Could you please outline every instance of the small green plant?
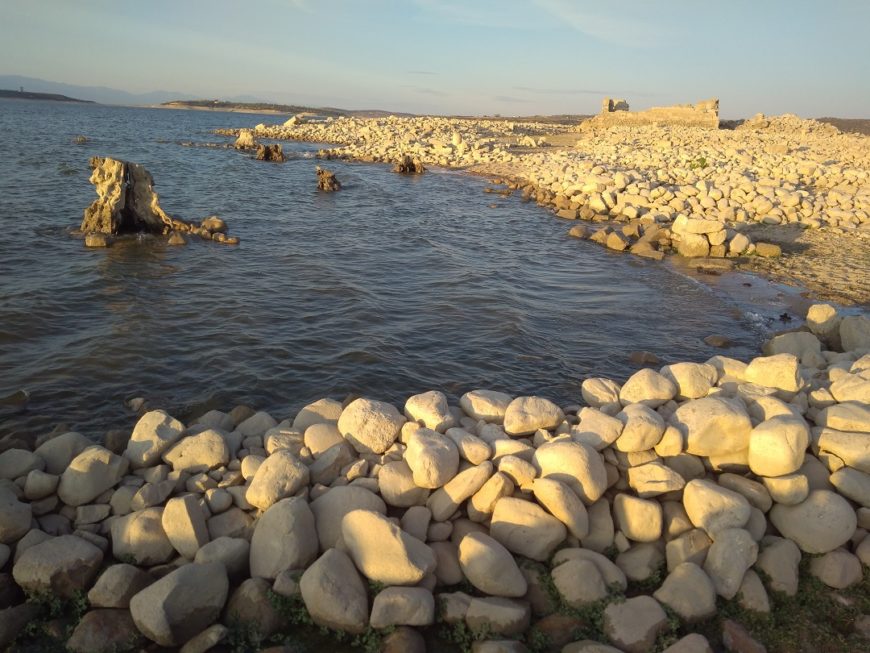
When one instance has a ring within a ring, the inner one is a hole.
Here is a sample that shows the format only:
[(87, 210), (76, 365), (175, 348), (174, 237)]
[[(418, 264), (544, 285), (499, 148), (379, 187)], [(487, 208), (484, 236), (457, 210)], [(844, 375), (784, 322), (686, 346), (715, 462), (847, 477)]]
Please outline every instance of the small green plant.
[(370, 627), (363, 633), (355, 636), (351, 641), (351, 645), (356, 648), (362, 649), (366, 653), (379, 653), (382, 647), (384, 638), (395, 630), (395, 627), (390, 627), (379, 630)]
[(467, 653), (471, 651), (472, 647), (476, 641), (487, 639), (490, 633), (488, 628), (475, 630), (471, 629), (464, 621), (459, 621), (453, 624), (443, 624), (439, 631), (440, 638), (446, 642), (453, 645), (457, 650)]
[(544, 653), (551, 648), (550, 639), (547, 634), (537, 628), (532, 628), (527, 634), (524, 642), (531, 653)]
[(706, 158), (702, 156), (700, 156), (689, 163), (689, 169), (694, 170), (708, 168), (709, 164)]
[(231, 619), (227, 624), (228, 631), (224, 641), (225, 644), (232, 653), (252, 653), (260, 650), (263, 638), (253, 624), (244, 622), (237, 619)]
[(287, 597), (268, 590), (268, 597), (273, 608), (287, 620), (290, 624), (295, 625), (313, 626), (314, 625), (302, 599), (299, 595)]

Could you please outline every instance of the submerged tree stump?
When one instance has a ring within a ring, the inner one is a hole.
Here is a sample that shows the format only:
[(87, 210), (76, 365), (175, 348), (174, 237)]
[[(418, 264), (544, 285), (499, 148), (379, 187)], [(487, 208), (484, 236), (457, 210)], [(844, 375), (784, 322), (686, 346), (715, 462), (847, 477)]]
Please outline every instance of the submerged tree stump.
[(417, 158), (412, 159), (409, 155), (404, 155), (394, 166), (392, 170), (394, 172), (402, 174), (422, 174), (425, 170), (421, 160)]
[(261, 144), (257, 146), (257, 151), (255, 157), (256, 160), (270, 161), (275, 162), (285, 162), (285, 157), (282, 148), (280, 144), (275, 144), (267, 145)]
[(138, 233), (169, 234), (184, 232), (198, 235), (204, 239), (229, 244), (238, 244), (239, 238), (227, 236), (227, 224), (217, 216), (206, 217), (199, 225), (170, 216), (160, 207), (159, 198), (153, 187), (154, 183), (151, 175), (142, 165), (105, 157), (94, 157), (89, 161), (93, 172), (90, 179), (99, 197), (85, 209), (80, 229), (85, 236), (85, 244), (90, 247), (107, 247), (112, 241), (104, 236)]
[(328, 192), (338, 191), (342, 186), (335, 176), (335, 174), (318, 166), (316, 168), (316, 172), (318, 180), (318, 189)]
[(99, 197), (85, 209), (80, 231), (86, 233), (118, 234), (140, 232), (161, 233), (172, 228), (173, 220), (160, 206), (158, 195), (153, 189), (153, 178), (144, 167), (139, 164), (103, 157), (92, 157), (89, 162), (93, 172), (90, 179)]

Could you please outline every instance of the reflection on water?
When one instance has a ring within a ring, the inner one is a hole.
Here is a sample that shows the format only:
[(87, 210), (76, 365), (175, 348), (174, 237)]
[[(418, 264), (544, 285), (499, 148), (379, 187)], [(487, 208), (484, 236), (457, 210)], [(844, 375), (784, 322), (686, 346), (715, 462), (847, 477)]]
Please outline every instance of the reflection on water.
[[(140, 395), (184, 418), (193, 412), (246, 402), (284, 417), (315, 398), (359, 393), (399, 403), (410, 394), (437, 387), (455, 396), (478, 386), (518, 393), (540, 393), (564, 402), (577, 401), (579, 382), (592, 373), (622, 378), (632, 372), (627, 355), (638, 348), (653, 351), (666, 360), (704, 359), (716, 353), (701, 340), (712, 332), (726, 335), (738, 344), (728, 355), (747, 356), (755, 351), (760, 328), (698, 284), (661, 266), (564, 237), (568, 224), (512, 196), (491, 210), (485, 180), (437, 170), (416, 178), (391, 174), (386, 166), (327, 162), (345, 187), (338, 194), (316, 192), (314, 145), (284, 144), (298, 155), (282, 165), (259, 162), (228, 148), (181, 147), (178, 141), (214, 142), (213, 127), (254, 124), (262, 119), (244, 115), (0, 101), (0, 174), (0, 397), (26, 387), (33, 396), (25, 413), (0, 413), (0, 434), (36, 434), (62, 421), (96, 438), (109, 428), (130, 426), (135, 418), (124, 410), (123, 400)], [(187, 247), (169, 247), (156, 238), (122, 240), (107, 250), (87, 250), (67, 232), (93, 198), (86, 161), (96, 154), (140, 161), (152, 172), (164, 209), (189, 220), (219, 213), (243, 242), (236, 248), (191, 239)], [(70, 144), (77, 133), (90, 137), (85, 145)]]

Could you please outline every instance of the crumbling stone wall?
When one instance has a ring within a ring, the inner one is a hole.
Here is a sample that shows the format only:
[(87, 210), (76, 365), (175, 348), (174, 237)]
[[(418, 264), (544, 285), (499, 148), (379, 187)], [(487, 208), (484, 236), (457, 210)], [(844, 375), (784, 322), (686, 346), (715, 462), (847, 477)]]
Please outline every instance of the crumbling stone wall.
[(622, 99), (605, 98), (602, 104), (602, 109), (598, 116), (586, 121), (585, 126), (611, 126), (615, 125), (634, 126), (656, 124), (664, 124), (694, 126), (715, 129), (719, 128), (719, 100), (715, 98), (692, 104), (675, 105), (666, 107), (654, 107), (640, 112), (630, 112), (628, 103)]

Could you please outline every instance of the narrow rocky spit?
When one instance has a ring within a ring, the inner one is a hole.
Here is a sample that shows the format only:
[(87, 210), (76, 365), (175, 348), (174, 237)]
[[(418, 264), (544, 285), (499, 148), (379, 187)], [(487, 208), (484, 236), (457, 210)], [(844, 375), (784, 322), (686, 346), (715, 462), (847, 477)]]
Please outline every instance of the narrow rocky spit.
[[(572, 234), (614, 249), (658, 260), (671, 252), (703, 263), (714, 258), (717, 271), (742, 266), (790, 284), (802, 283), (817, 295), (845, 303), (870, 303), (866, 279), (870, 271), (870, 136), (840, 133), (834, 126), (793, 116), (766, 117), (758, 115), (734, 129), (713, 129), (682, 125), (621, 125), (588, 121), (574, 126), (544, 123), (431, 117), (341, 118), (314, 122), (295, 116), (281, 125), (258, 124), (253, 130), (217, 130), (220, 135), (240, 136), (236, 146), (253, 147), (258, 138), (334, 143), (341, 146), (321, 151), (321, 157), (400, 164), (407, 156), (423, 165), (459, 168), (501, 178), (563, 219), (595, 222), (596, 228), (577, 227)], [(783, 263), (768, 262), (782, 253), (783, 245), (788, 251)]]
[[(424, 634), (439, 626), (455, 634), (454, 647), (481, 652), (700, 652), (713, 650), (698, 629), (724, 609), (746, 615), (770, 612), (773, 596), (797, 596), (812, 581), (841, 592), (868, 582), (870, 549), (870, 317), (840, 315), (831, 305), (812, 305), (804, 327), (772, 337), (759, 357), (743, 362), (722, 356), (640, 370), (621, 384), (606, 378), (585, 379), (577, 405), (559, 406), (541, 396), (511, 396), (484, 388), (465, 393), (455, 406), (438, 390), (410, 396), (402, 408), (368, 398), (318, 400), (284, 421), (246, 407), (210, 411), (185, 425), (162, 410), (143, 412), (131, 432), (109, 432), (102, 446), (73, 431), (40, 437), (32, 451), (7, 442), (0, 456), (0, 646), (22, 651), (34, 637), (53, 637), (74, 652), (179, 650), (183, 653), (262, 649), (300, 637), (300, 624), (312, 623), (378, 651), (426, 651)], [(727, 650), (765, 650), (746, 624), (726, 618), (721, 635)], [(870, 616), (861, 605), (846, 637), (857, 649), (867, 644)], [(76, 605), (75, 619), (57, 620), (58, 606)]]

